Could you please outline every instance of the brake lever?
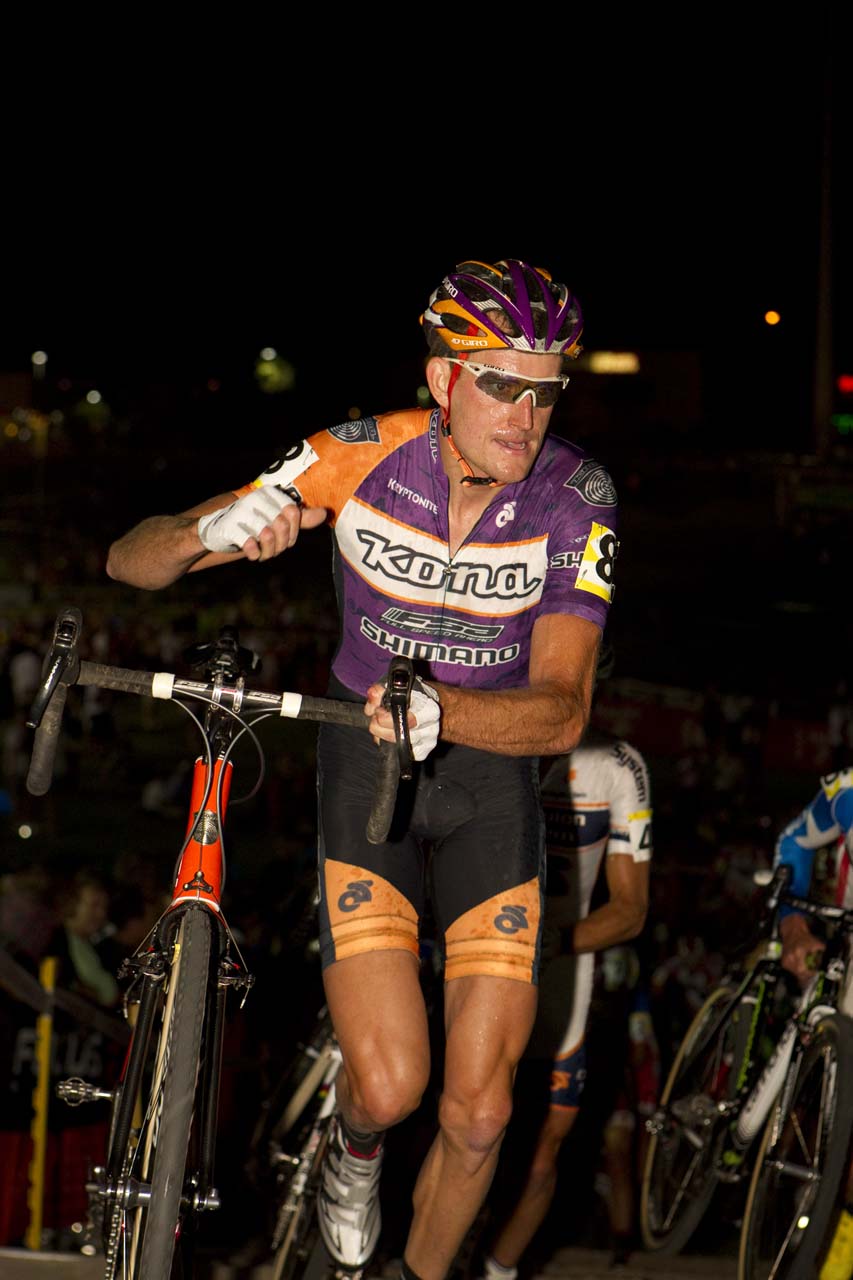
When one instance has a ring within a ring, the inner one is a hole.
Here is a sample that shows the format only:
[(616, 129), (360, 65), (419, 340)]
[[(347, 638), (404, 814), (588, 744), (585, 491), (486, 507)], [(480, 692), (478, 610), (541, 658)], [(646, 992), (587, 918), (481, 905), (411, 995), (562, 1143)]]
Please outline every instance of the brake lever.
[(29, 728), (38, 729), (50, 700), (59, 684), (73, 685), (79, 672), (79, 658), (75, 649), (82, 629), (82, 613), (77, 607), (71, 606), (63, 610), (57, 618), (51, 647), (45, 659), (42, 671), (42, 683), (33, 701), (26, 724)]
[(400, 779), (406, 781), (411, 780), (414, 758), (412, 750), (408, 722), (408, 715), (414, 679), (414, 673), (411, 660), (404, 658), (394, 658), (389, 666), (388, 679), (382, 702), (391, 713), (394, 727)]

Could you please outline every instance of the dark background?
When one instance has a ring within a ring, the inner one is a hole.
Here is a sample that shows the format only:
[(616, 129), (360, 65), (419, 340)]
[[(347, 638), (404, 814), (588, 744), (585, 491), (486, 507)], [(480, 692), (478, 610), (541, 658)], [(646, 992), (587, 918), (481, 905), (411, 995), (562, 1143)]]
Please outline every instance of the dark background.
[[(349, 417), (414, 404), (426, 352), (417, 320), (438, 281), (460, 259), (517, 256), (546, 267), (573, 287), (585, 312), (585, 351), (636, 351), (637, 377), (601, 377), (580, 366), (552, 421), (554, 430), (585, 445), (610, 469), (620, 495), (622, 543), (609, 625), (617, 662), (596, 714), (642, 749), (651, 769), (656, 847), (648, 944), (661, 962), (698, 933), (697, 990), (716, 972), (705, 960), (745, 930), (755, 864), (770, 857), (776, 832), (809, 798), (832, 759), (826, 716), (849, 672), (853, 401), (837, 384), (853, 367), (848, 33), (839, 4), (808, 8), (587, 14), (467, 8), (299, 13), (123, 14), (121, 22), (54, 15), (7, 34), (0, 293), (0, 673), (17, 645), (45, 647), (57, 608), (72, 601), (84, 609), (84, 655), (155, 670), (177, 664), (182, 646), (231, 620), (263, 655), (265, 684), (323, 690), (335, 630), (327, 531), (315, 531), (278, 562), (199, 573), (153, 595), (109, 582), (103, 569), (109, 543), (146, 514), (177, 510), (255, 477), (282, 445)], [(96, 865), (120, 891), (167, 882), (185, 818), (185, 768), (196, 744), (176, 710), (118, 698), (87, 706), (72, 696), (56, 781), (48, 797), (35, 801), (22, 787), (28, 741), (18, 712), (3, 708), (2, 870), (48, 873), (34, 889), (46, 902), (75, 865)], [(266, 734), (267, 773), (258, 796), (229, 814), (228, 918), (246, 937), (259, 975), (247, 1035), (287, 1038), (281, 991), (301, 990), (309, 1014), (319, 986), (298, 927), (313, 873), (313, 735), (296, 730), (286, 741)], [(258, 353), (272, 345), (296, 373), (291, 389), (266, 392), (257, 376)], [(255, 784), (258, 758), (249, 747), (239, 764), (237, 799)], [(44, 376), (33, 378), (35, 350), (48, 353)], [(264, 1087), (249, 1070), (247, 1098)]]
[[(824, 4), (795, 24), (757, 7), (723, 23), (701, 14), (689, 29), (664, 15), (596, 20), (561, 14), (494, 42), (470, 35), (471, 14), (406, 35), (381, 29), (375, 16), (342, 15), (324, 40), (319, 14), (297, 34), (272, 20), (215, 31), (141, 29), (106, 56), (100, 32), (87, 59), (84, 30), (61, 60), (62, 31), (50, 29), (51, 57), (32, 80), (39, 47), (26, 43), (17, 77), (17, 128), (8, 133), (4, 304), (0, 310), (2, 545), (0, 564), (6, 642), (20, 619), (44, 629), (64, 595), (114, 619), (128, 661), (158, 617), (183, 626), (228, 608), (247, 625), (275, 630), (263, 603), (285, 600), (310, 618), (322, 668), (334, 626), (326, 532), (303, 538), (298, 553), (262, 570), (249, 566), (192, 576), (153, 597), (108, 582), (103, 567), (108, 544), (145, 514), (177, 510), (253, 477), (290, 441), (345, 418), (414, 404), (425, 356), (418, 318), (435, 284), (461, 258), (519, 256), (545, 266), (573, 287), (585, 312), (585, 351), (636, 351), (640, 375), (599, 377), (580, 367), (552, 420), (554, 430), (583, 444), (610, 468), (621, 498), (622, 541), (610, 627), (619, 677), (703, 694), (709, 686), (821, 725), (847, 667), (852, 625), (843, 584), (849, 576), (852, 400), (837, 379), (852, 370), (853, 304), (849, 249), (851, 132), (844, 73), (847, 30), (838, 5)], [(257, 378), (258, 353), (271, 345), (295, 374), (290, 389), (270, 394)], [(34, 350), (48, 353), (42, 377), (32, 380)], [(782, 315), (775, 328), (763, 322), (768, 307)], [(807, 747), (795, 767), (813, 773)]]

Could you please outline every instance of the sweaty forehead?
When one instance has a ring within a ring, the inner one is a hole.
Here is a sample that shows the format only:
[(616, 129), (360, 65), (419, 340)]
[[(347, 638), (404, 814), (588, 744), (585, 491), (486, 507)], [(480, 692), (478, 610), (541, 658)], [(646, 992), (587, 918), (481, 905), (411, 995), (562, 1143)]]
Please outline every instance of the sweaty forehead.
[(562, 357), (558, 354), (541, 355), (507, 348), (487, 351), (476, 363), (493, 367), (519, 376), (533, 379), (540, 378), (555, 377), (562, 372)]

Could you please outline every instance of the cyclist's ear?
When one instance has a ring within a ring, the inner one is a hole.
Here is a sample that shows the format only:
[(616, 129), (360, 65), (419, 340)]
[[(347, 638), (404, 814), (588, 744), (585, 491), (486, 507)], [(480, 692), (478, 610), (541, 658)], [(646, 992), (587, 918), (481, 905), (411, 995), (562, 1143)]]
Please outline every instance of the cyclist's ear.
[(436, 403), (446, 410), (449, 404), (448, 389), (450, 376), (453, 366), (440, 357), (434, 356), (429, 359), (426, 366), (426, 373), (427, 383), (431, 394)]

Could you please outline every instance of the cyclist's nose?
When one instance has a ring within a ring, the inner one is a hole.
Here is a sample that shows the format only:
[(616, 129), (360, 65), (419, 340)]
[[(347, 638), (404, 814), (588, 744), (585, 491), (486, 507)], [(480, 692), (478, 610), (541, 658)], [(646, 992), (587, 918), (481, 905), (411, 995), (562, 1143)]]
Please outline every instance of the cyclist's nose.
[(522, 426), (532, 427), (534, 418), (534, 410), (536, 406), (536, 391), (532, 388), (525, 388), (512, 403), (512, 421)]

